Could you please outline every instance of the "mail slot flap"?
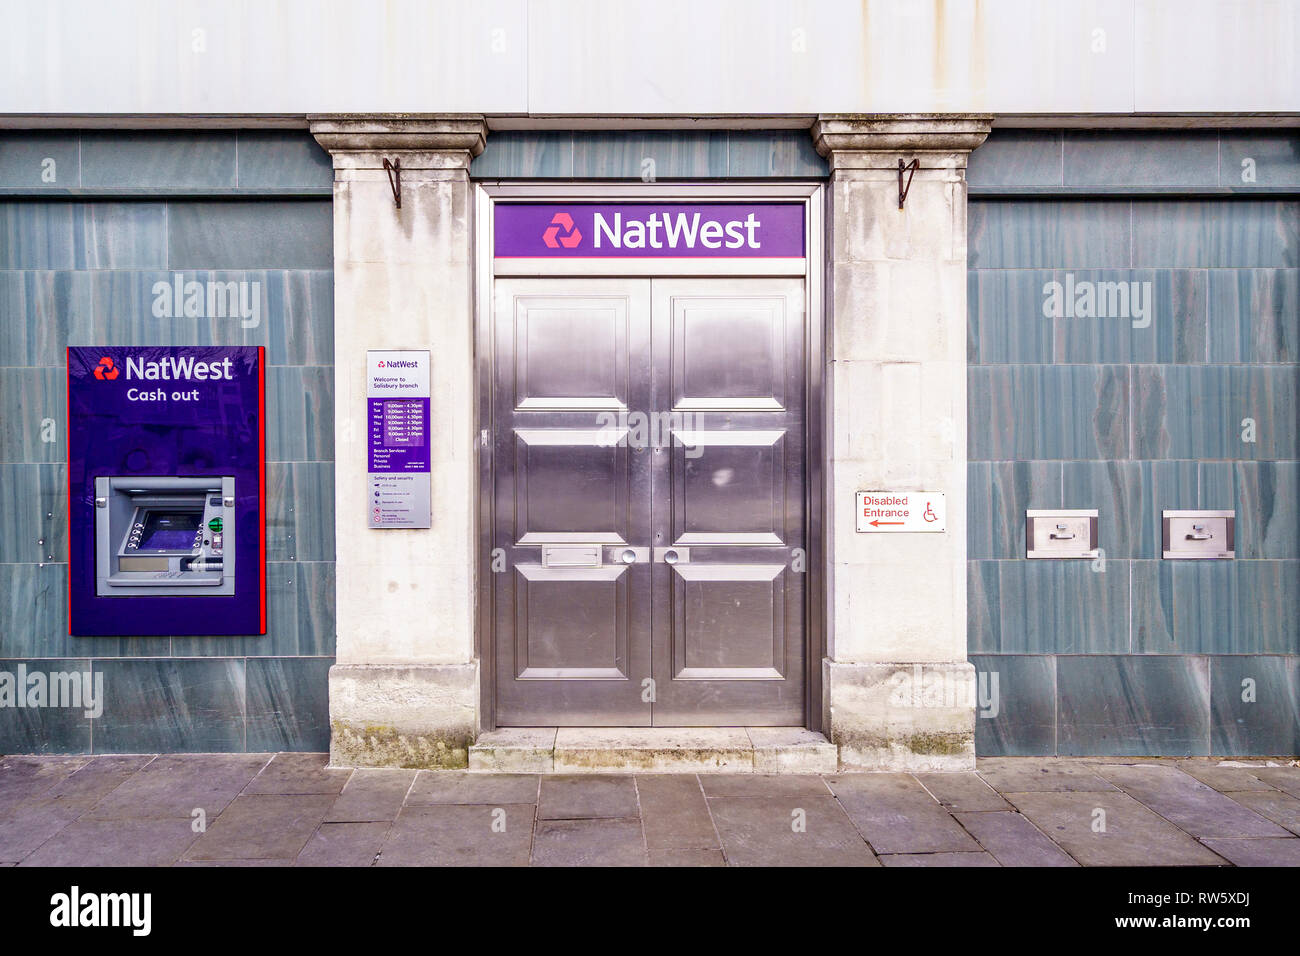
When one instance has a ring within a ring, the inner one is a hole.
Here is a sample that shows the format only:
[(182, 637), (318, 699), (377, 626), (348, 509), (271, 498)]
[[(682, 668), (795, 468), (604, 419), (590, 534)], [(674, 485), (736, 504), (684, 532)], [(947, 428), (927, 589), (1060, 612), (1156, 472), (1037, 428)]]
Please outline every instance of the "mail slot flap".
[(602, 566), (602, 546), (598, 544), (566, 544), (564, 545), (543, 545), (542, 550), (542, 566), (548, 568), (593, 568)]
[(1197, 511), (1165, 510), (1162, 517), (1163, 541), (1163, 558), (1168, 559), (1231, 559), (1235, 557), (1235, 513), (1231, 511)]

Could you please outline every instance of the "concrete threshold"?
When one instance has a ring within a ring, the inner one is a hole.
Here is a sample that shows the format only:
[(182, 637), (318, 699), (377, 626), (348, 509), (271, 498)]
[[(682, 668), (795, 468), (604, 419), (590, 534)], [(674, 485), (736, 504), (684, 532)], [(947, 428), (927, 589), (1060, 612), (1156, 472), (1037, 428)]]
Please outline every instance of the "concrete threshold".
[(483, 733), (469, 749), (469, 767), (471, 771), (529, 773), (833, 773), (838, 770), (837, 748), (820, 733), (796, 727), (709, 728), (509, 728)]

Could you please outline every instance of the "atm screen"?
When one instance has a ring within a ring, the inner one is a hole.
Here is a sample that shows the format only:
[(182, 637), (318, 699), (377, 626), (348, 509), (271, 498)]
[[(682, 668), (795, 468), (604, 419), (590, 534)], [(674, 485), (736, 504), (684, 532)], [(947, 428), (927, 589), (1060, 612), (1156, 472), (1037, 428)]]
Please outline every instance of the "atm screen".
[(141, 551), (162, 551), (177, 550), (188, 551), (192, 549), (196, 533), (200, 528), (202, 520), (202, 513), (193, 511), (163, 511), (151, 510), (146, 513), (143, 531), (137, 549)]

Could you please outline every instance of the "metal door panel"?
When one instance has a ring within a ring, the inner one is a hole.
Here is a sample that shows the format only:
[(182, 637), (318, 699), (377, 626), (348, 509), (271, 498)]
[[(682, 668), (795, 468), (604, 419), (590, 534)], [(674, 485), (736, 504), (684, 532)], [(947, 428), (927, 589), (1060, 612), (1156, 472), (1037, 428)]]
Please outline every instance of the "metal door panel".
[(804, 575), (790, 565), (804, 547), (804, 291), (802, 279), (580, 279), (497, 280), (495, 287), (493, 545), (506, 559), (493, 580), (498, 725), (798, 725), (804, 721)]
[[(654, 564), (654, 724), (659, 725), (798, 725), (804, 723), (804, 575), (791, 566), (804, 547), (804, 413), (805, 364), (804, 285), (800, 279), (654, 279), (652, 346), (655, 382), (675, 415), (672, 446), (655, 455), (653, 521), (658, 559)], [(671, 564), (667, 560), (678, 546), (689, 548), (689, 560)]]
[[(493, 584), (497, 723), (504, 726), (595, 725), (647, 725), (652, 716), (642, 688), (650, 673), (650, 567), (647, 556), (630, 564), (608, 562), (611, 544), (621, 551), (649, 539), (649, 472), (642, 452), (628, 446), (617, 416), (630, 406), (649, 406), (649, 281), (575, 280), (498, 280), (494, 287), (493, 472)], [(579, 545), (568, 557), (601, 563), (592, 567), (564, 567), (565, 553), (555, 546)]]
[(672, 566), (669, 576), (673, 615), (671, 675), (673, 680), (777, 680), (785, 678), (784, 565), (760, 564), (709, 563)]
[(514, 487), (515, 538), (519, 545), (555, 542), (628, 543), (635, 511), (628, 503), (631, 451), (625, 443), (626, 429), (515, 428)]
[[(672, 314), (666, 317), (671, 343), (671, 391), (674, 410), (772, 410), (785, 408), (787, 359), (785, 355), (789, 305), (785, 294), (761, 295), (757, 286), (772, 284), (759, 281), (712, 280), (696, 284), (699, 294), (670, 295), (656, 301), (661, 309), (665, 301)], [(728, 296), (716, 288), (720, 285), (749, 287), (744, 296)], [(659, 287), (672, 280), (656, 280)]]
[(672, 489), (673, 499), (671, 540), (673, 544), (783, 544), (786, 525), (787, 462), (784, 454), (785, 430), (682, 430), (675, 431), (672, 452)]
[(553, 294), (521, 295), (514, 300), (515, 324), (515, 408), (520, 409), (617, 409), (627, 407), (630, 366), (628, 301), (618, 296), (595, 296), (567, 295), (559, 298)]
[(590, 568), (557, 568), (534, 564), (520, 564), (516, 568), (515, 680), (630, 680), (628, 640), (631, 628), (628, 586), (633, 572), (625, 565)]

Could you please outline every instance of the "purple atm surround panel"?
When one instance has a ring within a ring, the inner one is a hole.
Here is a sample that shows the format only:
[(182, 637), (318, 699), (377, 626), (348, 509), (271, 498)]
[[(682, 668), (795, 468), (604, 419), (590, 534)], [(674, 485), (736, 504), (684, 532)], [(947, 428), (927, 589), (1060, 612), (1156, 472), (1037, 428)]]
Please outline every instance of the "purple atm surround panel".
[[(75, 636), (182, 636), (259, 635), (266, 633), (265, 538), (265, 349), (251, 346), (141, 347), (69, 347), (67, 373), (69, 516), (69, 633)], [(131, 475), (192, 477), (229, 476), (235, 477), (236, 577), (234, 596), (96, 596), (94, 478)], [(191, 360), (216, 370), (217, 377), (196, 375)], [(141, 377), (149, 370), (165, 369), (166, 379)], [(139, 396), (162, 392), (165, 398)]]

